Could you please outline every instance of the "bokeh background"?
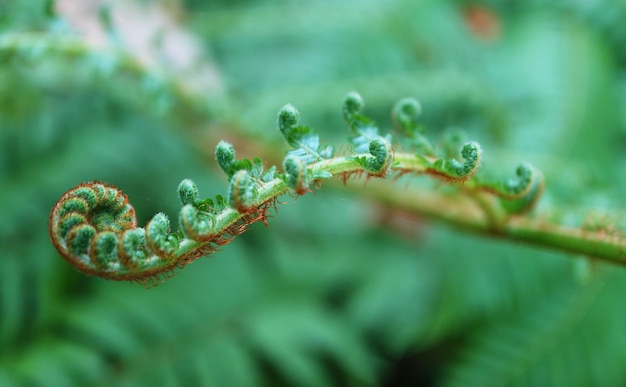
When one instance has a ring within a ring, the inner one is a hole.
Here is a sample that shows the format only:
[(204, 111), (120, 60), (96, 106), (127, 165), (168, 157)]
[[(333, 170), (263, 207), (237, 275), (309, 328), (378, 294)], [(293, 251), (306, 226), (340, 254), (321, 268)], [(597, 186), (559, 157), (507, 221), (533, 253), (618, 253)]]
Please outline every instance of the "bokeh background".
[[(155, 289), (83, 276), (62, 260), (48, 241), (47, 222), (49, 210), (62, 193), (80, 182), (97, 179), (119, 186), (129, 195), (142, 225), (157, 211), (177, 215), (176, 186), (184, 177), (196, 180), (203, 196), (226, 194), (226, 177), (216, 169), (212, 151), (220, 138), (232, 142), (241, 156), (262, 155), (268, 163), (279, 162), (286, 149), (275, 126), (277, 110), (288, 101), (298, 107), (306, 123), (317, 128), (325, 142), (341, 146), (348, 134), (339, 115), (344, 94), (355, 89), (366, 99), (367, 112), (386, 130), (392, 127), (388, 112), (395, 101), (406, 96), (418, 97), (423, 107), (423, 123), (434, 140), (446, 130), (462, 130), (486, 150), (485, 169), (508, 176), (519, 161), (530, 161), (546, 175), (547, 189), (538, 210), (575, 226), (590, 221), (619, 234), (626, 183), (626, 5), (623, 1), (509, 0), (498, 1), (332, 0), (214, 1), (0, 0), (0, 386), (626, 386), (626, 271), (562, 253), (471, 235), (381, 204), (365, 195), (363, 182), (333, 185), (280, 206), (269, 227), (257, 225), (209, 259), (200, 259)], [(402, 181), (389, 188), (402, 191)]]

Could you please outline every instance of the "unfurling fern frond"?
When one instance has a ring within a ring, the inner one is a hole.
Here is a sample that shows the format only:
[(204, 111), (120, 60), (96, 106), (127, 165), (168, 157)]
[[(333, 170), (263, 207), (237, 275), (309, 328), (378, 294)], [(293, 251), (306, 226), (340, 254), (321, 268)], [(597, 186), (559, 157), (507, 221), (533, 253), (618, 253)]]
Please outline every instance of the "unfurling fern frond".
[[(135, 212), (124, 193), (115, 187), (99, 182), (83, 183), (65, 193), (53, 208), (50, 217), (50, 233), (53, 244), (66, 260), (83, 272), (107, 278), (122, 279), (137, 279), (135, 274), (139, 272), (149, 275), (154, 275), (171, 269), (173, 254), (179, 246), (178, 240), (170, 231), (169, 220), (165, 214), (159, 213), (148, 223), (145, 229), (137, 227)], [(189, 200), (189, 195), (185, 194), (185, 201)]]
[[(342, 110), (344, 119), (355, 136), (349, 140), (354, 150), (345, 155), (333, 156), (333, 147), (322, 147), (319, 137), (311, 127), (299, 125), (299, 112), (291, 105), (285, 105), (278, 114), (278, 128), (292, 149), (283, 161), (284, 173), (277, 173), (275, 166), (265, 171), (260, 158), (236, 160), (234, 148), (224, 141), (218, 143), (215, 154), (218, 163), (230, 181), (226, 198), (198, 200), (198, 189), (190, 179), (183, 180), (178, 189), (182, 207), (179, 217), (180, 231), (173, 234), (168, 216), (159, 213), (143, 228), (137, 227), (134, 210), (123, 193), (116, 188), (100, 182), (84, 183), (64, 194), (52, 210), (49, 228), (53, 243), (66, 260), (85, 273), (118, 280), (134, 280), (144, 282), (182, 266), (203, 255), (208, 255), (246, 230), (247, 226), (258, 221), (266, 222), (266, 213), (280, 195), (289, 192), (300, 195), (310, 192), (310, 184), (333, 176), (344, 177), (365, 174), (369, 177), (383, 177), (391, 173), (429, 175), (462, 187), (458, 195), (482, 192), (501, 200), (480, 203), (497, 207), (506, 213), (522, 214), (530, 210), (542, 191), (543, 181), (541, 174), (528, 164), (522, 164), (517, 171), (517, 177), (503, 183), (477, 181), (474, 176), (480, 165), (482, 150), (477, 142), (464, 143), (459, 154), (464, 160), (434, 156), (430, 150), (420, 154), (427, 146), (418, 135), (421, 130), (417, 122), (419, 104), (413, 99), (404, 99), (394, 109), (394, 120), (414, 143), (418, 141), (417, 152), (395, 152), (391, 135), (381, 135), (372, 120), (362, 114), (364, 101), (357, 93), (351, 92), (344, 101)], [(530, 221), (521, 223), (498, 222), (485, 227), (483, 219), (469, 216), (461, 211), (458, 215), (458, 224), (471, 225), (476, 229), (514, 239), (524, 238), (528, 242), (547, 244), (553, 239), (555, 247), (567, 245), (567, 249), (580, 252), (595, 251), (599, 257), (624, 263), (620, 241), (614, 244), (594, 237), (574, 235), (556, 225), (548, 227)], [(446, 212), (446, 208), (431, 208), (428, 213)], [(499, 210), (484, 208), (488, 213)], [(443, 195), (436, 190), (431, 195)]]

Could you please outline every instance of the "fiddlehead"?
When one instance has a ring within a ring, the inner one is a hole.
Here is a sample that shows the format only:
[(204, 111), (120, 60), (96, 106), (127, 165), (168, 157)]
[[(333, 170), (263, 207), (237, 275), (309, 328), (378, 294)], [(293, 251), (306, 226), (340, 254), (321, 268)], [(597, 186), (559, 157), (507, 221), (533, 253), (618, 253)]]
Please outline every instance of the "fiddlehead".
[(311, 176), (311, 171), (309, 170), (301, 159), (292, 155), (288, 155), (284, 160), (283, 165), (285, 172), (284, 180), (288, 187), (298, 195), (302, 195), (310, 191), (309, 187)]
[(509, 213), (522, 213), (532, 210), (543, 192), (544, 184), (543, 174), (528, 163), (521, 163), (516, 170), (516, 176), (501, 182), (483, 182), (477, 181), (474, 189), (492, 194), (499, 198), (504, 210)]
[(169, 220), (165, 214), (157, 214), (148, 224), (145, 230), (137, 227), (135, 212), (124, 193), (115, 187), (99, 182), (91, 182), (82, 184), (66, 192), (52, 209), (50, 216), (50, 233), (53, 244), (65, 259), (80, 270), (88, 274), (97, 275), (105, 278), (124, 279), (135, 279), (137, 271), (155, 275), (169, 269), (169, 264), (174, 252), (178, 247), (178, 239), (169, 233)]
[(475, 142), (469, 142), (464, 145), (461, 151), (461, 156), (465, 159), (462, 163), (455, 159), (439, 159), (432, 164), (431, 171), (432, 173), (452, 182), (462, 182), (466, 181), (476, 173), (480, 165), (482, 157), (482, 150), (479, 144)]
[(545, 183), (543, 176), (540, 171), (536, 170), (533, 166), (527, 163), (524, 163), (519, 165), (516, 171), (516, 178), (510, 179), (503, 185), (502, 191), (505, 194), (500, 194), (503, 207), (510, 213), (522, 213), (527, 212), (533, 209), (537, 203), (543, 192)]
[(526, 163), (522, 163), (524, 164), (520, 164), (516, 170), (516, 178), (507, 180), (507, 182), (503, 185), (503, 189), (507, 194), (511, 195), (511, 199), (518, 198), (525, 195), (531, 188), (533, 184), (533, 180), (536, 178), (531, 165)]
[(535, 186), (540, 183), (542, 179), (541, 174), (537, 171), (528, 163), (521, 163), (516, 170), (516, 176), (505, 181), (496, 183), (488, 183), (478, 184), (477, 188), (497, 195), (503, 199), (510, 200), (516, 200), (528, 195)]
[(393, 159), (393, 150), (390, 136), (383, 137), (378, 133), (378, 129), (374, 122), (362, 114), (365, 104), (363, 99), (357, 92), (350, 92), (344, 100), (342, 110), (343, 118), (351, 130), (356, 136), (350, 139), (351, 144), (354, 146), (355, 152), (362, 153), (368, 152), (369, 155), (355, 157), (355, 160), (367, 171), (369, 176), (384, 177), (387, 173)]
[(394, 123), (407, 143), (418, 152), (426, 156), (435, 157), (435, 150), (428, 140), (423, 134), (425, 130), (419, 123), (419, 117), (422, 109), (420, 103), (413, 98), (403, 98), (396, 103), (392, 110), (392, 119)]
[(416, 133), (425, 131), (419, 125), (418, 118), (422, 110), (421, 106), (418, 101), (412, 98), (403, 98), (395, 104), (392, 110), (392, 118), (396, 126), (401, 129), (404, 135), (408, 136), (412, 136)]
[(185, 236), (189, 237), (191, 239), (199, 241), (205, 241), (209, 239), (213, 236), (213, 227), (215, 222), (214, 215), (208, 212), (203, 212), (193, 205), (189, 204), (185, 204), (181, 210), (180, 215), (180, 226)]
[[(275, 204), (278, 197), (288, 192), (301, 195), (310, 191), (311, 184), (334, 176), (343, 177), (365, 173), (369, 176), (384, 177), (388, 173), (430, 175), (460, 186), (457, 196), (469, 193), (465, 199), (477, 198), (486, 213), (497, 213), (490, 206), (498, 206), (507, 214), (521, 214), (529, 211), (538, 200), (544, 185), (541, 173), (529, 164), (523, 163), (516, 169), (516, 177), (502, 182), (482, 181), (475, 177), (482, 157), (482, 148), (475, 142), (466, 142), (461, 149), (462, 162), (450, 157), (439, 157), (422, 146), (416, 146), (417, 152), (394, 152), (390, 135), (382, 136), (373, 122), (361, 113), (365, 103), (357, 93), (350, 93), (344, 101), (342, 111), (344, 119), (354, 135), (350, 140), (354, 151), (344, 155), (334, 156), (332, 146), (322, 147), (319, 137), (311, 127), (299, 125), (299, 112), (291, 105), (285, 105), (278, 113), (278, 128), (293, 149), (288, 151), (282, 166), (284, 173), (277, 173), (276, 166), (265, 170), (260, 158), (237, 160), (232, 145), (222, 141), (216, 147), (215, 155), (218, 164), (230, 180), (226, 198), (218, 195), (215, 199), (200, 199), (197, 187), (190, 179), (184, 179), (177, 188), (182, 207), (178, 216), (179, 231), (172, 233), (170, 221), (164, 213), (156, 214), (144, 228), (137, 227), (135, 213), (126, 196), (115, 187), (99, 182), (83, 183), (65, 193), (51, 211), (49, 229), (53, 244), (65, 259), (84, 273), (111, 279), (147, 282), (186, 264), (203, 255), (209, 255), (241, 233), (251, 224), (258, 221), (266, 222), (268, 208)], [(521, 229), (518, 223), (508, 225), (508, 219), (497, 219), (497, 224), (485, 224), (483, 218), (469, 218), (457, 222), (474, 222), (472, 227), (512, 238), (537, 239), (538, 244), (545, 244), (545, 225), (526, 224)], [(411, 133), (408, 143), (415, 145), (415, 139), (425, 144), (416, 134), (422, 131), (417, 122), (419, 107), (415, 100), (405, 99), (394, 108), (394, 120), (404, 132)], [(622, 246), (606, 246), (604, 241), (591, 240), (590, 245), (602, 244), (600, 252), (621, 261)], [(579, 246), (570, 234), (558, 230), (557, 240)], [(426, 213), (440, 212), (444, 218), (449, 208), (425, 208)], [(483, 200), (477, 192), (494, 196), (497, 200)], [(454, 209), (455, 216), (470, 216)]]
[(184, 205), (191, 204), (195, 204), (198, 198), (199, 191), (197, 187), (193, 181), (189, 179), (185, 179), (181, 181), (178, 187), (178, 194), (182, 204)]
[[(251, 161), (247, 159), (243, 159), (239, 160), (235, 158), (236, 153), (232, 145), (224, 141), (220, 141), (216, 147), (215, 156), (218, 164), (224, 172), (231, 179), (235, 173), (240, 170), (247, 170), (253, 177), (262, 177), (263, 172), (263, 167), (262, 162), (259, 158), (255, 158)], [(273, 174), (272, 176), (263, 177), (265, 179), (269, 179), (273, 178)], [(273, 173), (273, 170), (269, 170), (269, 174)]]
[(369, 151), (372, 157), (366, 158), (364, 166), (373, 176), (384, 176), (387, 172), (393, 160), (393, 152), (391, 144), (392, 143), (381, 137), (373, 140), (369, 144)]
[(169, 261), (178, 247), (178, 238), (174, 235), (170, 233), (170, 222), (168, 217), (163, 213), (158, 213), (150, 220), (146, 226), (146, 246), (160, 258), (165, 261)]
[(294, 148), (289, 154), (300, 158), (306, 163), (332, 157), (334, 150), (332, 146), (321, 147), (319, 136), (315, 132), (312, 128), (299, 124), (300, 115), (296, 108), (291, 104), (287, 104), (280, 109), (277, 120), (279, 130), (288, 144)]
[(230, 206), (242, 213), (247, 213), (252, 208), (254, 201), (258, 195), (258, 189), (255, 182), (247, 170), (243, 169), (236, 172), (231, 179), (231, 180), (228, 192), (228, 201)]
[(232, 176), (237, 169), (241, 169), (241, 162), (237, 162), (235, 158), (235, 151), (231, 144), (224, 141), (220, 141), (216, 147), (215, 153), (216, 161), (220, 167), (229, 178)]

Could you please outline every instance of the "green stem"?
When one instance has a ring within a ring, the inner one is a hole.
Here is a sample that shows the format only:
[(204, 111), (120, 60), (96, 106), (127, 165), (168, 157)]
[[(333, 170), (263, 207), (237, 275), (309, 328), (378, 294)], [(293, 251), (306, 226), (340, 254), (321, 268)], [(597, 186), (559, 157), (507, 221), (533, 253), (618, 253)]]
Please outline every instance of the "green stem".
[(478, 234), (496, 237), (535, 246), (545, 247), (560, 251), (584, 256), (613, 264), (626, 265), (626, 241), (619, 235), (609, 235), (600, 231), (587, 231), (581, 228), (559, 225), (545, 220), (533, 219), (520, 215), (512, 215), (496, 224), (492, 222), (489, 214), (485, 212), (484, 208), (469, 196), (453, 195), (435, 191), (411, 190), (399, 194), (390, 188), (386, 182), (371, 182), (366, 189), (358, 188), (360, 196), (369, 197), (395, 208), (401, 208), (419, 216), (443, 222), (454, 227)]
[[(488, 207), (495, 205), (486, 198), (479, 203), (470, 195), (420, 190), (398, 191), (389, 186), (388, 182), (373, 182), (366, 187), (351, 187), (359, 192), (360, 196), (368, 196), (382, 203), (409, 211), (414, 214), (446, 223), (455, 227), (479, 234), (491, 236), (586, 256), (615, 264), (626, 265), (626, 244), (621, 237), (551, 223), (545, 220), (536, 220), (520, 215), (511, 215), (503, 219), (499, 215), (496, 223)], [(307, 167), (314, 172), (324, 171), (336, 175), (364, 172), (363, 167), (354, 161), (356, 155), (336, 157), (311, 164)], [(251, 207), (258, 207), (288, 192), (288, 187), (280, 178), (266, 183), (260, 183), (257, 196)], [(390, 172), (397, 171), (423, 173), (427, 171), (427, 166), (423, 160), (410, 153), (396, 153)], [(216, 230), (225, 230), (242, 219), (246, 215), (228, 207), (217, 217)], [(185, 239), (181, 244), (177, 256), (187, 255), (202, 247), (203, 243)]]
[(608, 235), (602, 232), (590, 232), (580, 228), (567, 227), (536, 220), (520, 218), (512, 218), (508, 223), (503, 234), (513, 240), (523, 242), (531, 243), (535, 245), (549, 247), (617, 264), (626, 265), (626, 243), (620, 235)]

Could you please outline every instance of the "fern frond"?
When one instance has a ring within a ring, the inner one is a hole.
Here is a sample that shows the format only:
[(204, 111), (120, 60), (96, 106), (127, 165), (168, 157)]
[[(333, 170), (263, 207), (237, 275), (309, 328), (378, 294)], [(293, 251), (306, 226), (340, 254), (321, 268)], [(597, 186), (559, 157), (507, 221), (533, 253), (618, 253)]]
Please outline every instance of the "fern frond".
[[(137, 228), (133, 209), (124, 195), (114, 187), (96, 182), (80, 185), (64, 194), (50, 214), (50, 234), (57, 250), (71, 263), (86, 273), (112, 279), (146, 281), (184, 265), (203, 255), (208, 255), (240, 234), (252, 223), (266, 220), (266, 213), (279, 196), (291, 190), (297, 194), (306, 193), (311, 179), (318, 180), (334, 176), (346, 177), (364, 173), (369, 177), (384, 177), (389, 172), (429, 174), (452, 183), (468, 183), (463, 189), (476, 194), (484, 191), (502, 200), (502, 204), (482, 199), (476, 201), (480, 212), (455, 217), (455, 222), (466, 222), (474, 228), (510, 238), (557, 246), (579, 252), (592, 252), (593, 256), (620, 263), (626, 261), (622, 253), (622, 240), (608, 241), (596, 235), (573, 235), (568, 229), (553, 225), (547, 226), (530, 219), (493, 215), (499, 212), (522, 213), (529, 211), (537, 201), (543, 187), (542, 176), (526, 163), (518, 169), (518, 179), (499, 184), (472, 181), (482, 156), (482, 150), (476, 142), (465, 143), (461, 152), (464, 162), (455, 159), (433, 158), (426, 155), (394, 152), (390, 136), (381, 136), (370, 119), (362, 115), (363, 100), (357, 93), (350, 93), (344, 102), (343, 117), (356, 135), (351, 141), (356, 153), (331, 158), (331, 147), (319, 152), (319, 140), (311, 128), (298, 125), (298, 112), (289, 104), (279, 112), (278, 126), (290, 144), (297, 148), (284, 163), (285, 174), (276, 176), (273, 168), (264, 174), (261, 161), (236, 160), (233, 147), (223, 141), (218, 144), (216, 152), (218, 163), (230, 179), (227, 199), (229, 207), (204, 213), (196, 201), (197, 192), (191, 181), (185, 180), (179, 193), (183, 208), (180, 217), (183, 228), (187, 233), (176, 234), (171, 232), (169, 220), (165, 214), (157, 214), (143, 230)], [(417, 126), (407, 123), (416, 115), (401, 119), (405, 128)], [(450, 206), (430, 209), (443, 214), (450, 211)], [(452, 198), (452, 206), (468, 207), (456, 198)]]

